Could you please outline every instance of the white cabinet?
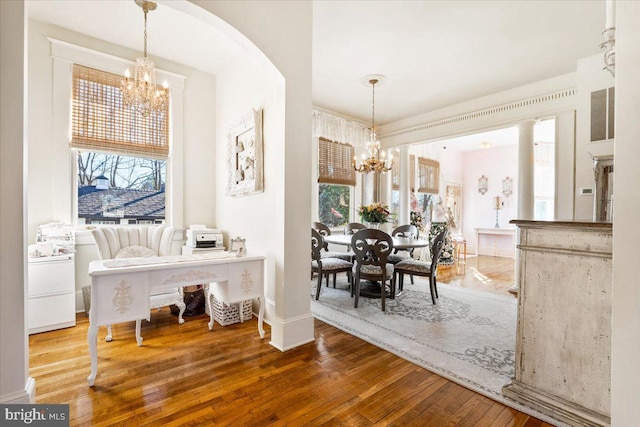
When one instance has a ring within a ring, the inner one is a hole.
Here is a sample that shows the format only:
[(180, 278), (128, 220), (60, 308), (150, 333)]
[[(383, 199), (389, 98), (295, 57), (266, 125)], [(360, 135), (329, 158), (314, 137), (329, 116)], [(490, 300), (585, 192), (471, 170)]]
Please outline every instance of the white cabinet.
[(67, 327), (75, 326), (75, 277), (74, 254), (37, 258), (29, 258), (28, 263), (28, 324), (29, 334), (38, 333)]

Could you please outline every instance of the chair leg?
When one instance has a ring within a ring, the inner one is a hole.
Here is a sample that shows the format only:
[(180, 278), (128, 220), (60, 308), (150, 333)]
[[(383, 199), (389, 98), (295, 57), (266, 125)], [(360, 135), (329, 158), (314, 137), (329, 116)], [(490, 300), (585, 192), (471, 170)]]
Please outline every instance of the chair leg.
[(411, 283), (413, 286), (414, 282), (414, 277), (412, 273), (410, 276)]
[(435, 306), (436, 303), (435, 301), (434, 290), (433, 279), (430, 275), (429, 277), (430, 291), (431, 294), (432, 302)]
[(319, 298), (321, 288), (322, 284), (322, 275), (321, 271), (318, 271), (318, 280), (316, 292), (316, 298), (314, 299), (318, 300)]
[(437, 287), (437, 279), (434, 275), (433, 280), (433, 285), (436, 297), (437, 298), (439, 298)]
[(329, 287), (329, 273), (323, 273), (326, 274), (326, 286)]
[(404, 273), (400, 272), (398, 274), (399, 280), (398, 285), (398, 289), (401, 293), (403, 290), (403, 285), (404, 277)]
[(381, 308), (383, 312), (385, 311), (386, 295), (386, 278), (383, 277), (381, 283)]
[(356, 274), (356, 276), (354, 280), (355, 282), (354, 291), (355, 295), (354, 308), (356, 308), (358, 307), (360, 288), (360, 275), (358, 274)]
[(336, 286), (336, 279), (337, 273), (334, 272), (333, 275), (333, 287), (335, 290)]

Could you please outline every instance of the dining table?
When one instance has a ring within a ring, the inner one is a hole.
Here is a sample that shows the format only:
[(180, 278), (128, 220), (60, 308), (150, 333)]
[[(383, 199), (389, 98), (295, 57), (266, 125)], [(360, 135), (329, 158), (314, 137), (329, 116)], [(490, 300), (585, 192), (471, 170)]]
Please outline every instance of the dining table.
[[(394, 249), (402, 250), (425, 247), (429, 246), (429, 240), (417, 239), (408, 237), (392, 236), (393, 246)], [(323, 237), (326, 242), (333, 244), (347, 246), (351, 246), (353, 235), (341, 234), (332, 234)], [(374, 298), (380, 298), (380, 283), (376, 282), (371, 282), (362, 285), (360, 295), (362, 296)]]
[[(429, 241), (422, 239), (417, 239), (406, 237), (396, 237), (392, 237), (394, 249), (403, 250), (415, 248), (425, 247), (429, 246)], [(353, 235), (337, 234), (332, 234), (327, 236), (323, 236), (324, 240), (328, 243), (346, 246), (350, 246), (352, 239)]]

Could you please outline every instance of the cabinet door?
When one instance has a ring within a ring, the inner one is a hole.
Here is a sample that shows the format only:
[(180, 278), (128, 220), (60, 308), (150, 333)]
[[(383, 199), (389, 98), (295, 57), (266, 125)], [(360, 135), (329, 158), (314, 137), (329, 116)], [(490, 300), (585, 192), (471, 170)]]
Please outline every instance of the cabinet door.
[(75, 326), (75, 297), (74, 293), (68, 293), (49, 296), (33, 297), (28, 300), (28, 322), (29, 334), (48, 331), (66, 327)]
[(28, 270), (29, 296), (34, 297), (44, 295), (49, 295), (75, 291), (75, 277), (74, 264), (73, 260), (67, 260), (63, 261), (32, 262), (28, 264)]

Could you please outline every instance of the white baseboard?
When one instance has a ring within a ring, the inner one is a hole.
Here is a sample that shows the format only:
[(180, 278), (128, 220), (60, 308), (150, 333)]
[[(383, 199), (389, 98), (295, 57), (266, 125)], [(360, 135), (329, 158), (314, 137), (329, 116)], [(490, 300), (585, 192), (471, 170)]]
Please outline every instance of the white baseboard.
[(14, 392), (10, 393), (0, 396), (0, 403), (5, 404), (35, 404), (36, 388), (36, 382), (34, 378), (28, 377), (24, 390)]
[(270, 344), (281, 351), (287, 351), (296, 347), (315, 341), (314, 330), (314, 316), (310, 313), (307, 314), (285, 320), (277, 318), (270, 319), (271, 331), (271, 339)]

